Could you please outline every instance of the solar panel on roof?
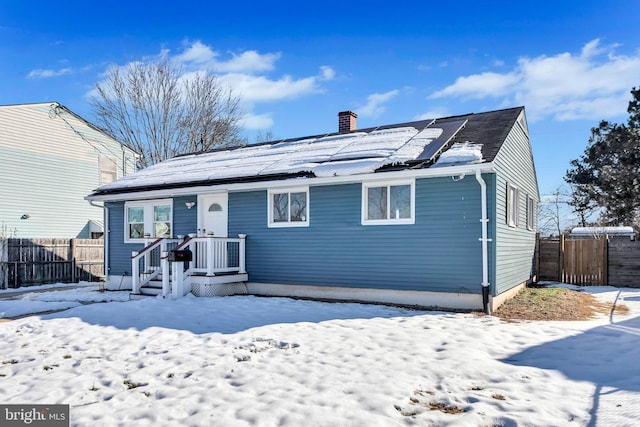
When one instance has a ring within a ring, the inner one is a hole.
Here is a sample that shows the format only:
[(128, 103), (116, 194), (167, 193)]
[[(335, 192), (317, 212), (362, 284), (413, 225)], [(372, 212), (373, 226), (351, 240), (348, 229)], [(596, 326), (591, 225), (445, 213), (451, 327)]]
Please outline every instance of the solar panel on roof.
[(454, 121), (444, 122), (431, 124), (427, 129), (434, 128), (439, 128), (443, 130), (440, 136), (426, 146), (421, 154), (415, 159), (419, 161), (429, 161), (434, 159), (442, 150), (446, 145), (464, 126), (467, 122), (467, 120), (456, 120)]

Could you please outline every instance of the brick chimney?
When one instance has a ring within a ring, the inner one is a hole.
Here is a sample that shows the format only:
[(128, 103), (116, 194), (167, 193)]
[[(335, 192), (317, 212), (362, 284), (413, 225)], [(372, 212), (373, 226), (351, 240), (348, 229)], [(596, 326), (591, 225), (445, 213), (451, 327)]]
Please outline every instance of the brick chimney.
[(356, 124), (357, 114), (351, 111), (344, 111), (338, 113), (339, 121), (339, 130), (338, 128), (339, 133), (346, 133), (351, 132), (356, 130)]

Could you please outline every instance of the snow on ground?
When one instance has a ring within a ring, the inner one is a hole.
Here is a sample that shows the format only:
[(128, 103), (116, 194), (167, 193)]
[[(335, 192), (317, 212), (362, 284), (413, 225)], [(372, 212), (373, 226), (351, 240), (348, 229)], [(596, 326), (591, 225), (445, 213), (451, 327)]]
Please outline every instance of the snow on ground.
[[(384, 306), (319, 302), (245, 296), (210, 298), (189, 297), (176, 301), (156, 299), (83, 305), (61, 312), (0, 323), (0, 403), (62, 403), (71, 405), (71, 425), (80, 426), (276, 426), (445, 426), (449, 425), (554, 426), (616, 426), (635, 425), (640, 414), (640, 366), (638, 362), (640, 330), (640, 290), (600, 287), (584, 289), (602, 300), (617, 301), (630, 307), (630, 313), (577, 322), (505, 322), (490, 316), (418, 311)], [(117, 300), (124, 292), (113, 293)]]
[[(55, 283), (53, 284), (37, 285), (33, 286), (25, 287), (14, 289), (15, 288), (4, 289), (0, 289), (0, 298), (3, 294), (14, 293), (21, 291), (23, 292), (29, 290), (27, 291), (53, 290), (56, 288), (67, 288), (71, 286), (70, 284), (66, 283)], [(78, 284), (73, 284), (73, 286), (79, 286), (77, 287), (95, 285), (94, 283), (85, 282), (81, 282)]]
[[(79, 284), (75, 284), (73, 289), (65, 289), (71, 285), (59, 283), (48, 285), (35, 286), (27, 288), (0, 290), (0, 318), (13, 317), (42, 312), (65, 309), (79, 306), (84, 302), (93, 302), (124, 301), (130, 299), (127, 292), (98, 292), (103, 289), (103, 285), (86, 282), (82, 282)], [(15, 293), (21, 291), (19, 295), (7, 296)], [(57, 288), (64, 288), (58, 291)]]

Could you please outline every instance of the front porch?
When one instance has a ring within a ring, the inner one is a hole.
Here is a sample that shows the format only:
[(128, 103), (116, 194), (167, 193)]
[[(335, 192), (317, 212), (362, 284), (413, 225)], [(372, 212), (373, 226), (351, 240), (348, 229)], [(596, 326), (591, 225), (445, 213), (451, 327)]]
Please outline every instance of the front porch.
[(245, 249), (246, 235), (242, 234), (235, 238), (224, 238), (209, 236), (199, 236), (191, 235), (184, 239), (162, 238), (148, 241), (144, 249), (132, 253), (132, 298), (161, 295), (165, 297), (180, 298), (191, 292), (198, 297), (246, 293), (245, 282), (249, 279), (245, 267)]

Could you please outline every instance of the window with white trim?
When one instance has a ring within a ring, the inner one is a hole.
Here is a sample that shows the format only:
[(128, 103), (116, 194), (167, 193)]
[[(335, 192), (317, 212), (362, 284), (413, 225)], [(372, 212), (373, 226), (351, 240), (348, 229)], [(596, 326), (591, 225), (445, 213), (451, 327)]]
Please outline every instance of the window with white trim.
[(137, 242), (145, 238), (172, 237), (172, 219), (173, 201), (170, 199), (157, 200), (132, 202), (125, 202), (125, 242)]
[(362, 183), (362, 225), (368, 225), (403, 224), (413, 224), (415, 221), (415, 181), (407, 181), (367, 183)]
[(534, 198), (529, 195), (527, 195), (527, 229), (530, 230), (534, 230), (535, 222), (535, 217), (534, 217), (536, 209), (536, 204)]
[(518, 188), (508, 183), (507, 186), (507, 195), (506, 212), (507, 224), (511, 227), (517, 227), (518, 223), (519, 205), (519, 192)]
[(309, 225), (309, 192), (308, 187), (299, 187), (301, 188), (280, 189), (268, 190), (268, 227), (301, 227)]

